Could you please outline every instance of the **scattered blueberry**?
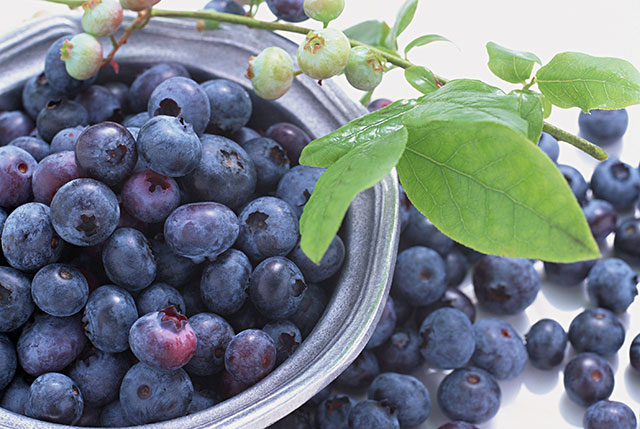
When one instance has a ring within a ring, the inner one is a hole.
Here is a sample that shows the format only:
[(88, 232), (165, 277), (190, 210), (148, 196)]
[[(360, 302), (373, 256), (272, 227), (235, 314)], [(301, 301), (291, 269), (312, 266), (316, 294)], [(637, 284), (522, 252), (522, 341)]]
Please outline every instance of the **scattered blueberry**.
[(421, 305), (428, 305), (438, 300), (446, 290), (446, 279), (445, 264), (440, 255), (435, 251), (429, 248), (421, 246), (416, 246), (407, 249), (399, 253), (397, 257), (392, 287), (401, 299), (404, 299), (416, 306)]
[(368, 391), (368, 398), (380, 401), (386, 400), (389, 405), (396, 408), (398, 421), (402, 427), (411, 427), (419, 425), (427, 419), (429, 415), (431, 407), (431, 402), (429, 393), (421, 381), (410, 375), (389, 372), (378, 375), (373, 381)]
[(634, 300), (639, 291), (637, 291), (638, 279), (637, 274), (622, 260), (615, 258), (607, 258), (597, 262), (589, 272), (587, 283), (587, 288), (590, 298), (594, 305), (608, 309), (616, 313), (624, 313)]
[(65, 151), (75, 151), (75, 146), (78, 138), (84, 129), (86, 129), (86, 126), (81, 125), (75, 127), (67, 128), (60, 130), (53, 138), (50, 145), (52, 154), (55, 153)]
[(630, 364), (636, 371), (640, 371), (640, 334), (633, 339), (631, 344), (629, 353), (630, 357)]
[(605, 428), (628, 429), (633, 429), (637, 428), (637, 422), (634, 412), (625, 404), (614, 401), (603, 400), (590, 405), (584, 416), (583, 422), (585, 429), (598, 429)]
[(419, 332), (421, 338), (420, 351), (426, 362), (431, 366), (444, 369), (453, 369), (462, 367), (469, 361), (474, 353), (477, 340), (474, 336), (474, 330), (468, 317), (459, 310), (452, 308), (441, 308), (430, 314), (423, 322), (420, 327)]
[(443, 379), (438, 388), (437, 397), (440, 408), (446, 416), (454, 420), (461, 420), (471, 423), (482, 423), (488, 421), (497, 414), (501, 401), (501, 390), (494, 377), (489, 373), (479, 368), (468, 367), (454, 370)]
[(592, 199), (583, 206), (583, 212), (591, 230), (593, 237), (597, 242), (601, 242), (611, 233), (616, 229), (617, 215), (615, 208), (607, 201), (596, 199)]
[(373, 352), (368, 350), (365, 350), (336, 378), (335, 383), (338, 387), (349, 390), (361, 390), (369, 386), (374, 379), (380, 374), (380, 369), (377, 358)]
[(401, 328), (396, 330), (384, 344), (377, 348), (376, 352), (379, 364), (382, 369), (386, 371), (402, 373), (410, 373), (419, 367), (422, 363), (422, 356), (420, 352), (420, 348), (422, 341), (419, 335), (414, 329), (406, 328)]
[(569, 326), (568, 337), (574, 349), (579, 352), (593, 352), (605, 357), (611, 356), (617, 352), (624, 342), (625, 332), (624, 328), (616, 316), (611, 312), (603, 308), (592, 308), (584, 311), (574, 318)]
[(452, 248), (454, 243), (452, 239), (448, 237), (441, 232), (419, 211), (414, 207), (410, 207), (409, 222), (402, 235), (402, 240), (407, 247), (414, 246), (425, 246), (438, 252), (443, 258)]
[(589, 186), (582, 175), (578, 170), (571, 166), (567, 165), (559, 164), (558, 167), (559, 170), (564, 177), (579, 203), (584, 203), (586, 200), (586, 194)]
[(603, 146), (610, 144), (622, 138), (627, 129), (629, 119), (626, 109), (609, 110), (593, 109), (588, 113), (580, 112), (579, 119), (580, 135), (596, 144)]
[(554, 137), (547, 133), (543, 132), (538, 142), (538, 146), (553, 162), (557, 162), (559, 154), (559, 146), (558, 142)]
[(26, 111), (33, 120), (35, 120), (40, 112), (49, 101), (59, 99), (63, 96), (61, 93), (50, 86), (44, 72), (39, 75), (34, 76), (27, 80), (22, 92), (22, 103)]
[(436, 310), (442, 308), (453, 308), (459, 310), (465, 314), (473, 324), (476, 317), (476, 310), (471, 300), (461, 291), (455, 288), (447, 288), (442, 296), (437, 301), (427, 306), (416, 308), (415, 318), (418, 325), (422, 323), (427, 316)]
[(620, 211), (632, 208), (640, 194), (640, 172), (635, 168), (627, 164), (616, 159), (607, 159), (597, 165), (591, 178), (590, 186), (593, 192), (594, 198), (601, 199), (607, 201), (613, 205), (615, 209)]
[(614, 245), (615, 255), (630, 263), (636, 264), (640, 263), (640, 218), (634, 217), (623, 221), (616, 227)]
[(503, 320), (495, 318), (488, 318), (477, 321), (473, 326), (476, 346), (472, 359), (474, 365), (487, 371), (500, 380), (510, 380), (520, 375), (524, 369), (527, 361), (527, 352), (524, 343), (513, 327)]
[(598, 401), (608, 398), (613, 391), (614, 383), (614, 376), (611, 368), (606, 360), (598, 355), (593, 353), (580, 353), (573, 358), (566, 366), (564, 370), (564, 382), (565, 390), (570, 399), (582, 406), (588, 406)]
[(164, 221), (169, 214), (180, 205), (180, 190), (176, 181), (170, 177), (164, 176), (147, 169), (135, 172), (131, 175), (122, 186), (121, 197), (122, 204), (126, 211), (139, 220), (146, 223), (155, 223)]
[(561, 364), (564, 358), (566, 348), (568, 340), (567, 334), (559, 323), (550, 319), (541, 319), (533, 325), (525, 336), (527, 353), (531, 364), (538, 369), (548, 370)]
[(355, 429), (360, 428), (393, 429), (399, 429), (400, 425), (398, 419), (397, 409), (386, 401), (364, 400), (353, 407), (349, 415), (349, 428)]
[(544, 266), (547, 280), (557, 285), (564, 286), (575, 286), (583, 282), (587, 277), (592, 267), (596, 264), (597, 260), (588, 260), (586, 261), (580, 261), (572, 263), (558, 263), (544, 262)]

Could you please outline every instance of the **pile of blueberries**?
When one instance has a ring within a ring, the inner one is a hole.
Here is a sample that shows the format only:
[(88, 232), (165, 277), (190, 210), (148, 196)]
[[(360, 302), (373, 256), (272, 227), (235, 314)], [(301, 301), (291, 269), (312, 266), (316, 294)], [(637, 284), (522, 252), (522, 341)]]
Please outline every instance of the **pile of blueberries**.
[(91, 426), (126, 426), (162, 421), (204, 410), (242, 391), (263, 378), (295, 351), (322, 315), (346, 252), (341, 238), (336, 236), (320, 265), (313, 264), (299, 248), (299, 217), (323, 169), (297, 165), (301, 150), (311, 139), (303, 130), (291, 123), (275, 123), (263, 132), (246, 127), (252, 115), (252, 100), (244, 87), (222, 78), (197, 84), (182, 65), (159, 63), (141, 73), (132, 83), (81, 81), (69, 77), (59, 54), (64, 37), (53, 44), (46, 57), (44, 73), (28, 80), (22, 91), (23, 111), (0, 111), (0, 406), (13, 412), (56, 423)]

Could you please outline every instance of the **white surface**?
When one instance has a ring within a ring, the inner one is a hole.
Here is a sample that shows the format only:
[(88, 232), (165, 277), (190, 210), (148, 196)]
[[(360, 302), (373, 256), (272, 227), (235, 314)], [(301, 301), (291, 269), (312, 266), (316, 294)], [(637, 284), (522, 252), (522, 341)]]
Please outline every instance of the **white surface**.
[[(461, 1), (438, 2), (431, 0), (423, 0), (413, 23), (400, 39), (401, 47), (422, 34), (439, 33), (453, 40), (460, 49), (451, 44), (438, 42), (415, 50), (410, 55), (411, 60), (449, 78), (463, 77), (476, 78), (506, 89), (511, 89), (517, 86), (501, 82), (491, 74), (486, 65), (487, 57), (484, 45), (490, 40), (510, 48), (535, 52), (545, 63), (560, 51), (579, 51), (594, 55), (623, 57), (640, 68), (640, 2), (636, 0), (610, 0), (606, 2), (567, 0), (512, 1), (507, 0)], [(584, 409), (571, 402), (564, 393), (561, 368), (553, 371), (539, 371), (528, 365), (523, 376), (513, 381), (500, 383), (503, 393), (502, 408), (495, 419), (480, 428), (550, 428), (581, 427)], [(542, 318), (554, 318), (567, 330), (571, 320), (589, 303), (583, 286), (566, 289), (544, 283), (536, 301), (524, 314), (506, 319), (523, 335), (531, 324)], [(629, 342), (640, 332), (640, 299), (620, 318), (627, 329), (626, 340), (617, 357), (609, 360), (615, 372), (616, 382), (611, 399), (626, 402), (640, 418), (640, 377), (628, 365)], [(345, 12), (334, 25), (342, 29), (366, 19), (385, 19), (391, 23), (402, 1), (374, 0), (348, 0)], [(19, 25), (39, 11), (51, 12), (66, 11), (66, 7), (33, 0), (12, 1), (2, 0), (3, 11), (0, 15), (0, 32)], [(640, 158), (640, 107), (629, 108), (630, 126), (623, 145), (607, 149), (611, 155), (620, 154), (624, 161), (637, 165)], [(386, 77), (374, 96), (396, 99), (419, 95), (404, 80), (400, 70), (395, 70)], [(444, 372), (426, 372), (420, 376), (430, 391), (433, 405), (430, 418), (422, 428), (435, 428), (447, 421), (438, 410), (435, 392)], [(566, 144), (561, 144), (560, 162), (578, 166), (588, 176), (595, 165), (594, 161)], [(572, 132), (577, 132), (578, 109), (563, 110), (555, 109), (549, 121)], [(163, 0), (158, 7), (193, 10), (202, 6), (207, 0)], [(356, 100), (361, 93), (349, 87), (344, 77), (336, 80)], [(264, 5), (259, 18), (273, 19)], [(472, 288), (467, 280), (464, 291), (472, 295)], [(575, 354), (569, 347), (566, 359)], [(319, 26), (311, 22), (304, 22), (308, 26)]]

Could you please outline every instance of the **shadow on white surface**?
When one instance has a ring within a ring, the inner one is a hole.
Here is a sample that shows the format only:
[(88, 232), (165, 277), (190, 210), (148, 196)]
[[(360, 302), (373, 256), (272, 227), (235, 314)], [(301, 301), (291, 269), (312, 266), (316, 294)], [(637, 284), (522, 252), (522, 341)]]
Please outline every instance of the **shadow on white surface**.
[(560, 371), (561, 365), (554, 369), (548, 370), (540, 370), (534, 367), (528, 362), (522, 376), (526, 389), (535, 394), (540, 395), (546, 394), (554, 390), (554, 389), (558, 384), (560, 380)]
[(566, 423), (568, 423), (576, 427), (583, 427), (582, 423), (584, 414), (586, 410), (584, 407), (582, 407), (571, 400), (566, 393), (563, 393), (560, 400), (559, 406), (560, 412)]

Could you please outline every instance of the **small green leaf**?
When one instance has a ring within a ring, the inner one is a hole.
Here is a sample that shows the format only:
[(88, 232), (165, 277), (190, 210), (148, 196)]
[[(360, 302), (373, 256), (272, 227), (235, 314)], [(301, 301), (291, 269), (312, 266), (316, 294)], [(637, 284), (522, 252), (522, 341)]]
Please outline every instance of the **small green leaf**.
[(552, 104), (562, 108), (579, 107), (586, 112), (594, 108), (605, 109), (617, 109), (640, 103), (640, 72), (629, 62), (618, 58), (596, 57), (580, 53), (571, 52), (559, 53), (547, 64), (537, 71), (536, 78), (539, 89)]
[(372, 140), (376, 140), (394, 132), (403, 127), (402, 122), (403, 115), (416, 106), (416, 101), (399, 100), (384, 108), (353, 120), (337, 130), (308, 144), (301, 153), (300, 164), (322, 167), (328, 167), (350, 152), (355, 146), (366, 144)]
[(417, 66), (413, 66), (406, 69), (404, 73), (406, 81), (416, 89), (424, 94), (430, 93), (439, 89), (439, 86), (432, 72), (425, 67)]
[(527, 90), (515, 90), (511, 93), (518, 99), (519, 111), (521, 117), (528, 122), (528, 137), (533, 143), (538, 144), (542, 131), (543, 125), (543, 108), (540, 98), (532, 92)]
[(423, 46), (436, 41), (445, 41), (453, 43), (452, 41), (443, 36), (435, 34), (424, 35), (419, 37), (415, 39), (411, 42), (405, 47), (404, 52), (405, 58), (411, 49), (417, 47)]
[(344, 34), (349, 38), (376, 47), (385, 47), (384, 43), (390, 31), (390, 28), (384, 21), (368, 20), (344, 30)]
[(430, 122), (421, 127), (408, 127), (409, 137), (405, 151), (397, 167), (401, 182), (412, 203), (445, 234), (465, 245), (486, 253), (567, 263), (580, 260), (598, 258), (600, 254), (581, 209), (564, 178), (550, 159), (527, 139), (510, 128), (494, 122), (470, 122), (462, 121)]
[(493, 42), (488, 42), (486, 46), (489, 56), (489, 61), (488, 65), (490, 69), (495, 75), (504, 80), (511, 83), (525, 83), (530, 76), (533, 68), (534, 63), (542, 64), (540, 59), (536, 55), (532, 53), (512, 50), (501, 46)]
[(387, 37), (385, 44), (389, 49), (397, 49), (397, 38), (408, 26), (414, 18), (418, 4), (418, 0), (406, 0), (399, 11), (393, 26)]
[(309, 200), (305, 206), (300, 221), (301, 243), (302, 250), (312, 261), (319, 263), (338, 230), (346, 212), (354, 197), (360, 192), (373, 186), (385, 177), (396, 165), (403, 153), (407, 140), (407, 132), (405, 128), (401, 128), (393, 132), (382, 135), (354, 148), (327, 169), (321, 176), (316, 184)]
[(540, 100), (542, 105), (543, 111), (543, 118), (546, 119), (551, 115), (553, 105), (551, 103), (543, 94), (533, 91), (529, 91), (533, 94), (537, 96)]

